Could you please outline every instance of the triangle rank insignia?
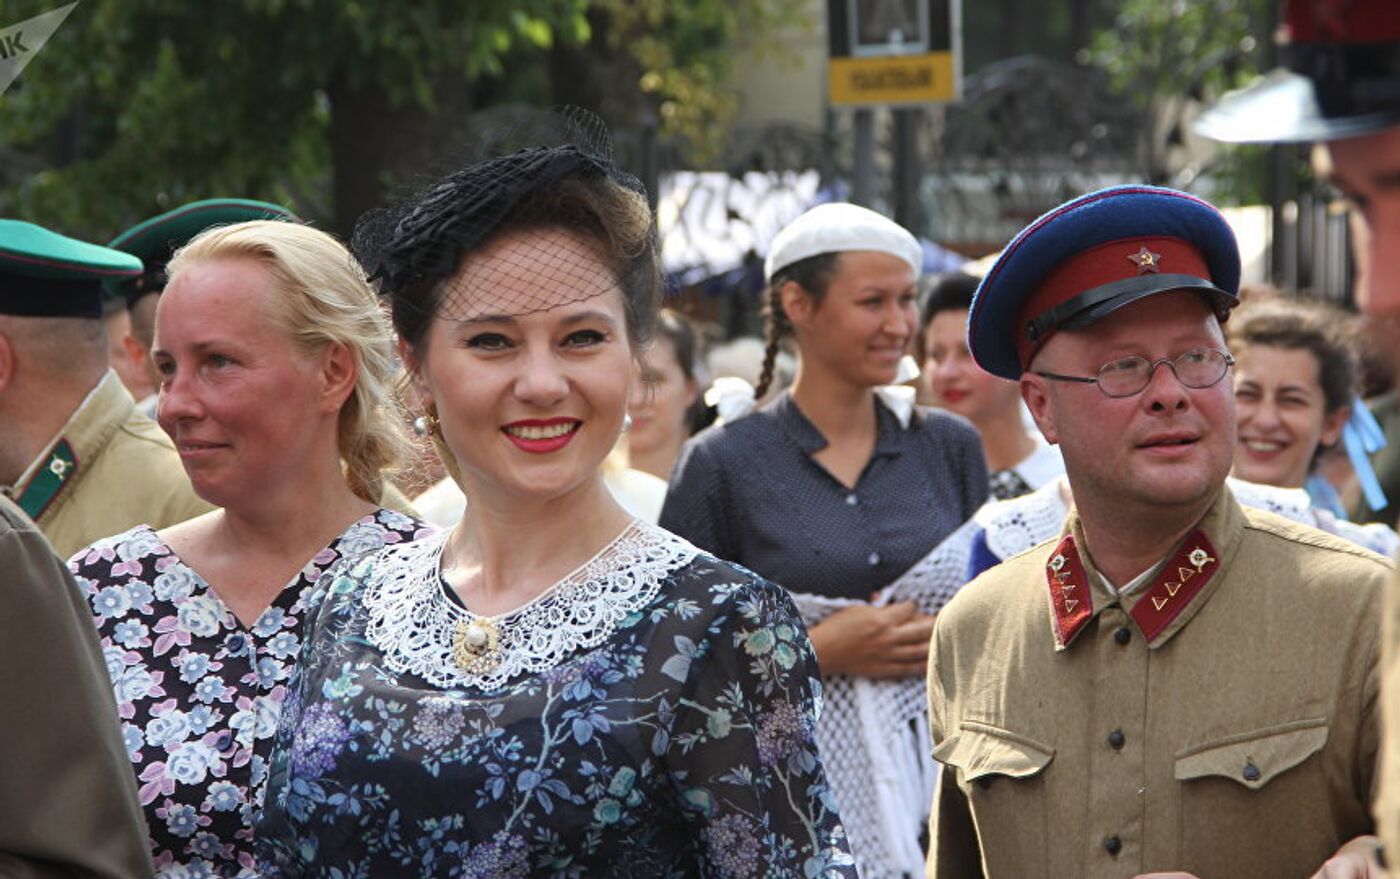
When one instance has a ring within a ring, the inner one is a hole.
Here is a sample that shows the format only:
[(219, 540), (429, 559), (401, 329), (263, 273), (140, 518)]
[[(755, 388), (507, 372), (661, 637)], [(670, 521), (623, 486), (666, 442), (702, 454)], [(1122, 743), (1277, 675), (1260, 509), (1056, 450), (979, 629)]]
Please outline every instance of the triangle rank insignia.
[(1219, 568), (1218, 555), (1203, 530), (1197, 529), (1188, 536), (1129, 612), (1149, 643), (1162, 633), (1200, 591)]
[(1051, 554), (1046, 564), (1046, 573), (1053, 627), (1057, 650), (1064, 650), (1093, 617), (1093, 599), (1083, 565), (1075, 546), (1073, 535), (1064, 538)]

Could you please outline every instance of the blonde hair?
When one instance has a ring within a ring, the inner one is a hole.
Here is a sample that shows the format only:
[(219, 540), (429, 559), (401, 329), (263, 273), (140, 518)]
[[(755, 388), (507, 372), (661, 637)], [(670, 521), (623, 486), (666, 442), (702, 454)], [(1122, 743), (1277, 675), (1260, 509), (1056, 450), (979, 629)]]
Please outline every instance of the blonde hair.
[(359, 264), (338, 240), (326, 233), (304, 225), (282, 221), (259, 220), (209, 228), (175, 252), (166, 269), (171, 279), (193, 264), (214, 259), (252, 259), (269, 271), (280, 294), (273, 302), (275, 320), (302, 352), (317, 355), (330, 343), (342, 344), (351, 355), (357, 368), (356, 386), (338, 413), (338, 446), (347, 482), (356, 495), (374, 504), (381, 502), (385, 474), (397, 469), (406, 456), (407, 440), (392, 389), (397, 366), (393, 353), (390, 325)]

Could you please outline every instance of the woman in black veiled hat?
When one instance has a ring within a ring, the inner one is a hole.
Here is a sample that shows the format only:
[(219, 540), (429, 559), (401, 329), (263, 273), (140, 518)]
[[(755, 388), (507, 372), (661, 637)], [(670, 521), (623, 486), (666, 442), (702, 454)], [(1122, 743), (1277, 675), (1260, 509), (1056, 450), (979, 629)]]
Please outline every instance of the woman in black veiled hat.
[(624, 512), (604, 487), (599, 468), (623, 428), (634, 361), (654, 321), (660, 289), (652, 222), (641, 188), (598, 150), (568, 144), (515, 152), (452, 174), (405, 207), (362, 223), (357, 248), (391, 304), (406, 366), (424, 408), (416, 429), (431, 437), (470, 501), (463, 519), (441, 536), (377, 554), (322, 580), (326, 600), (313, 624), (284, 716), (260, 836), (260, 868), (265, 876), (650, 876), (855, 875), (812, 737), (820, 686), (811, 646), (784, 591)]

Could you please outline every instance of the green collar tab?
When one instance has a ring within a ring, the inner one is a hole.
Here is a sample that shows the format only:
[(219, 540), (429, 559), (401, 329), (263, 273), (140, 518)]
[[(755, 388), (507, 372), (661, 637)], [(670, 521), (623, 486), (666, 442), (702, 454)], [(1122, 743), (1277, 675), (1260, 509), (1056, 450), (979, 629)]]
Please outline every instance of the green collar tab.
[(45, 463), (18, 496), (16, 502), (31, 519), (36, 521), (58, 496), (77, 471), (78, 461), (73, 449), (66, 439), (61, 439), (54, 447)]

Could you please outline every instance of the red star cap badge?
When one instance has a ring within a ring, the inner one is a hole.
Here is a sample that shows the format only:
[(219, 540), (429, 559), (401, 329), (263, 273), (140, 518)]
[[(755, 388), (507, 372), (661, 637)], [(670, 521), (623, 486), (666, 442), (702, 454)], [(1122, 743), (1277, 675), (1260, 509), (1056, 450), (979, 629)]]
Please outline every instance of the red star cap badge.
[(1137, 254), (1131, 254), (1126, 257), (1138, 266), (1138, 274), (1159, 272), (1161, 255), (1152, 251), (1145, 246), (1141, 246)]

